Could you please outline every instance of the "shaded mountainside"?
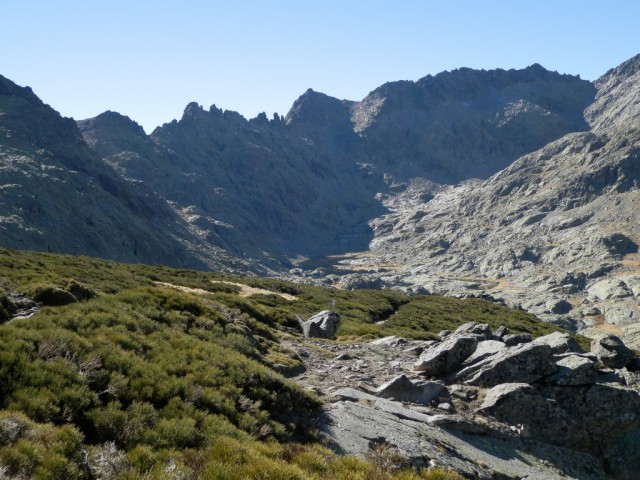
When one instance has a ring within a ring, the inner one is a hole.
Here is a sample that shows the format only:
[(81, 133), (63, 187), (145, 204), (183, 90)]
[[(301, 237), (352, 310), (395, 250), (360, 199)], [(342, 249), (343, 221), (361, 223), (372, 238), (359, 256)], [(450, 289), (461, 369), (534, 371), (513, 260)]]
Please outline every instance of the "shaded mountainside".
[(18, 248), (86, 254), (135, 262), (161, 263), (172, 257), (175, 265), (202, 266), (200, 262), (193, 259), (171, 238), (170, 232), (179, 228), (166, 226), (175, 222), (173, 212), (159, 201), (143, 186), (133, 190), (88, 147), (73, 120), (62, 116), (38, 99), (29, 88), (21, 88), (0, 76), (0, 209), (1, 213), (0, 236), (3, 244)]
[(355, 131), (365, 138), (364, 150), (371, 162), (386, 166), (397, 178), (424, 177), (440, 183), (453, 183), (470, 178), (485, 178), (505, 167), (521, 155), (537, 149), (566, 133), (588, 129), (581, 112), (593, 101), (595, 93), (593, 85), (576, 77), (549, 72), (537, 64), (522, 70), (499, 70), (481, 71), (461, 69), (423, 78), (415, 82), (395, 82), (386, 84), (370, 93), (364, 100), (353, 107), (352, 116)]
[(414, 82), (396, 82), (380, 87), (361, 102), (342, 101), (308, 89), (294, 104), (285, 118), (262, 115), (248, 121), (233, 111), (222, 111), (214, 106), (207, 110), (194, 103), (188, 105), (181, 119), (159, 127), (147, 137), (137, 125), (111, 112), (78, 123), (88, 144), (131, 183), (142, 182), (168, 203), (204, 244), (217, 245), (236, 256), (253, 258), (264, 263), (270, 256), (286, 265), (286, 258), (323, 256), (367, 248), (373, 237), (368, 221), (385, 212), (376, 194), (392, 189), (396, 180), (419, 176), (446, 182), (492, 174), (522, 154), (539, 147), (565, 133), (587, 128), (581, 113), (596, 95), (592, 84), (574, 77), (551, 73), (536, 65), (520, 71), (477, 71), (463, 69)]

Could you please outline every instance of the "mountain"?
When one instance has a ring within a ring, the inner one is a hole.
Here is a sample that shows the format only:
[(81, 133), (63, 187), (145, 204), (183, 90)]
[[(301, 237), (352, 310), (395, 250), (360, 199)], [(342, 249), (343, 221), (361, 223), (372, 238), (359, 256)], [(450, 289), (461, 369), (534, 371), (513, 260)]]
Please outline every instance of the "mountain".
[[(234, 112), (221, 110), (213, 106), (207, 111), (195, 103), (188, 105), (182, 118), (159, 127), (149, 136), (125, 121), (116, 121), (112, 112), (78, 123), (88, 145), (129, 182), (141, 182), (166, 201), (204, 244), (217, 246), (236, 256), (288, 267), (291, 259), (333, 255), (367, 248), (374, 235), (367, 222), (385, 213), (378, 194), (393, 190), (396, 181), (416, 176), (447, 182), (494, 173), (521, 155), (565, 133), (588, 128), (581, 113), (593, 99), (596, 90), (588, 81), (547, 71), (536, 65), (520, 71), (477, 71), (463, 69), (412, 82), (394, 82), (378, 88), (360, 102), (339, 100), (309, 89), (294, 104), (285, 118), (260, 116), (249, 121)], [(482, 151), (480, 162), (470, 154)]]
[[(576, 329), (599, 326), (631, 335), (631, 328), (606, 325), (636, 322), (636, 312), (619, 306), (635, 297), (595, 300), (585, 293), (599, 279), (608, 281), (617, 271), (631, 276), (637, 242), (634, 205), (637, 173), (638, 56), (591, 82), (549, 71), (536, 64), (521, 70), (475, 70), (464, 68), (412, 81), (388, 82), (359, 101), (340, 100), (309, 89), (299, 97), (285, 117), (260, 115), (250, 121), (235, 112), (189, 103), (181, 119), (162, 125), (149, 135), (131, 119), (113, 111), (77, 123), (63, 118), (27, 90), (3, 78), (0, 123), (4, 163), (1, 243), (11, 247), (80, 253), (128, 261), (288, 276), (350, 287), (383, 286), (461, 295), (487, 295), (533, 312), (545, 319)], [(630, 279), (623, 291), (634, 293), (635, 279)], [(340, 262), (336, 269), (315, 269)]]
[(111, 168), (87, 146), (74, 120), (62, 117), (37, 97), (30, 89), (18, 86), (0, 76), (0, 209), (1, 213), (0, 228), (2, 244), (24, 249), (63, 252), (119, 259), (131, 262), (161, 263), (172, 256), (174, 265), (202, 266), (171, 239), (170, 232), (179, 228), (166, 226), (174, 223), (173, 212), (155, 199), (143, 185), (133, 189)]
[(571, 133), (520, 159), (485, 181), (472, 181), (439, 189), (427, 203), (420, 200), (420, 187), (408, 188), (403, 194), (386, 200), (392, 213), (373, 221), (376, 236), (371, 245), (370, 268), (377, 264), (396, 266), (379, 275), (389, 284), (400, 284), (437, 293), (493, 297), (570, 328), (596, 332), (609, 330), (624, 336), (636, 348), (640, 347), (640, 314), (636, 300), (640, 290), (638, 243), (640, 239), (640, 101), (640, 55), (605, 74), (595, 84), (598, 89), (595, 102), (585, 110), (585, 117), (591, 125), (590, 131)]

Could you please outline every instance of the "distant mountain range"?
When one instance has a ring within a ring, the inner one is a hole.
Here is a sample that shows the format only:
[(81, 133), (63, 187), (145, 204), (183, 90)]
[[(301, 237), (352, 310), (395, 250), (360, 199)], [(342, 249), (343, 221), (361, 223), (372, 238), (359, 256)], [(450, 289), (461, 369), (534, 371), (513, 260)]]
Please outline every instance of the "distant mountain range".
[(536, 64), (521, 70), (473, 70), (464, 68), (420, 79), (383, 84), (359, 102), (340, 100), (309, 90), (297, 99), (286, 117), (261, 115), (249, 121), (235, 112), (188, 104), (181, 119), (165, 124), (148, 136), (136, 122), (113, 111), (79, 122), (62, 117), (30, 91), (0, 76), (0, 246), (91, 255), (124, 261), (311, 278), (348, 287), (385, 286), (462, 295), (491, 295), (535, 312), (546, 319), (578, 328), (611, 323), (604, 312), (626, 305), (614, 318), (636, 318), (635, 310), (626, 312), (636, 295), (634, 279), (625, 284), (627, 296), (601, 299), (589, 290), (599, 280), (633, 277), (638, 236), (637, 207), (640, 92), (640, 55), (611, 70), (595, 83), (548, 71)]

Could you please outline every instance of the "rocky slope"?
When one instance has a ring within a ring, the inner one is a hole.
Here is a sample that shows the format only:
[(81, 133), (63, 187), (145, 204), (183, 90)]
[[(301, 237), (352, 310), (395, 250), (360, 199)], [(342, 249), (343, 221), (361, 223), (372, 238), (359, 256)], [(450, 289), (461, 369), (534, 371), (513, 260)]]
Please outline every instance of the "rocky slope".
[(9, 245), (17, 248), (91, 255), (134, 262), (159, 263), (172, 256), (176, 265), (202, 266), (200, 262), (192, 258), (171, 238), (170, 233), (180, 229), (174, 225), (174, 213), (153, 197), (143, 185), (133, 190), (87, 146), (74, 121), (61, 116), (38, 98), (29, 88), (19, 87), (0, 76), (0, 237), (3, 245)]
[[(374, 257), (349, 263), (373, 271), (380, 265), (390, 266), (387, 271), (375, 274), (390, 285), (403, 283), (410, 288), (420, 288), (436, 293), (488, 295), (532, 312), (543, 318), (572, 328), (606, 330), (625, 335), (635, 348), (639, 348), (637, 296), (638, 290), (639, 194), (640, 162), (640, 57), (636, 57), (598, 79), (597, 101), (584, 112), (592, 127), (591, 131), (569, 134), (518, 160), (486, 181), (475, 181), (437, 189), (414, 182), (400, 195), (385, 198), (391, 213), (372, 222), (376, 236), (370, 247)], [(421, 200), (430, 195), (434, 198), (426, 202)]]
[(504, 326), (493, 331), (486, 325), (466, 323), (453, 332), (442, 332), (442, 341), (421, 342), (389, 337), (362, 344), (348, 345), (317, 339), (300, 340), (293, 337), (287, 343), (304, 360), (307, 370), (295, 376), (296, 380), (324, 397), (327, 403), (317, 422), (329, 443), (342, 452), (362, 456), (377, 448), (391, 457), (392, 453), (405, 457), (414, 465), (452, 468), (470, 479), (601, 479), (608, 478), (633, 479), (640, 465), (638, 455), (640, 400), (636, 390), (640, 385), (637, 360), (614, 336), (605, 336), (593, 342), (591, 351), (586, 354), (568, 334), (555, 333), (532, 340), (529, 335), (510, 335)]

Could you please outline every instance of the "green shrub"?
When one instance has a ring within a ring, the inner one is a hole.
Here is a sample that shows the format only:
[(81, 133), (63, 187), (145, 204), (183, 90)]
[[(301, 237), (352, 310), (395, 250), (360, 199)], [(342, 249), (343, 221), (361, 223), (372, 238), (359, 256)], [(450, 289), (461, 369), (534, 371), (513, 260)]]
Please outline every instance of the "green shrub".
[(30, 290), (26, 293), (31, 299), (45, 306), (60, 306), (69, 304), (77, 301), (71, 293), (64, 289), (58, 286), (47, 284), (36, 284), (30, 286)]

